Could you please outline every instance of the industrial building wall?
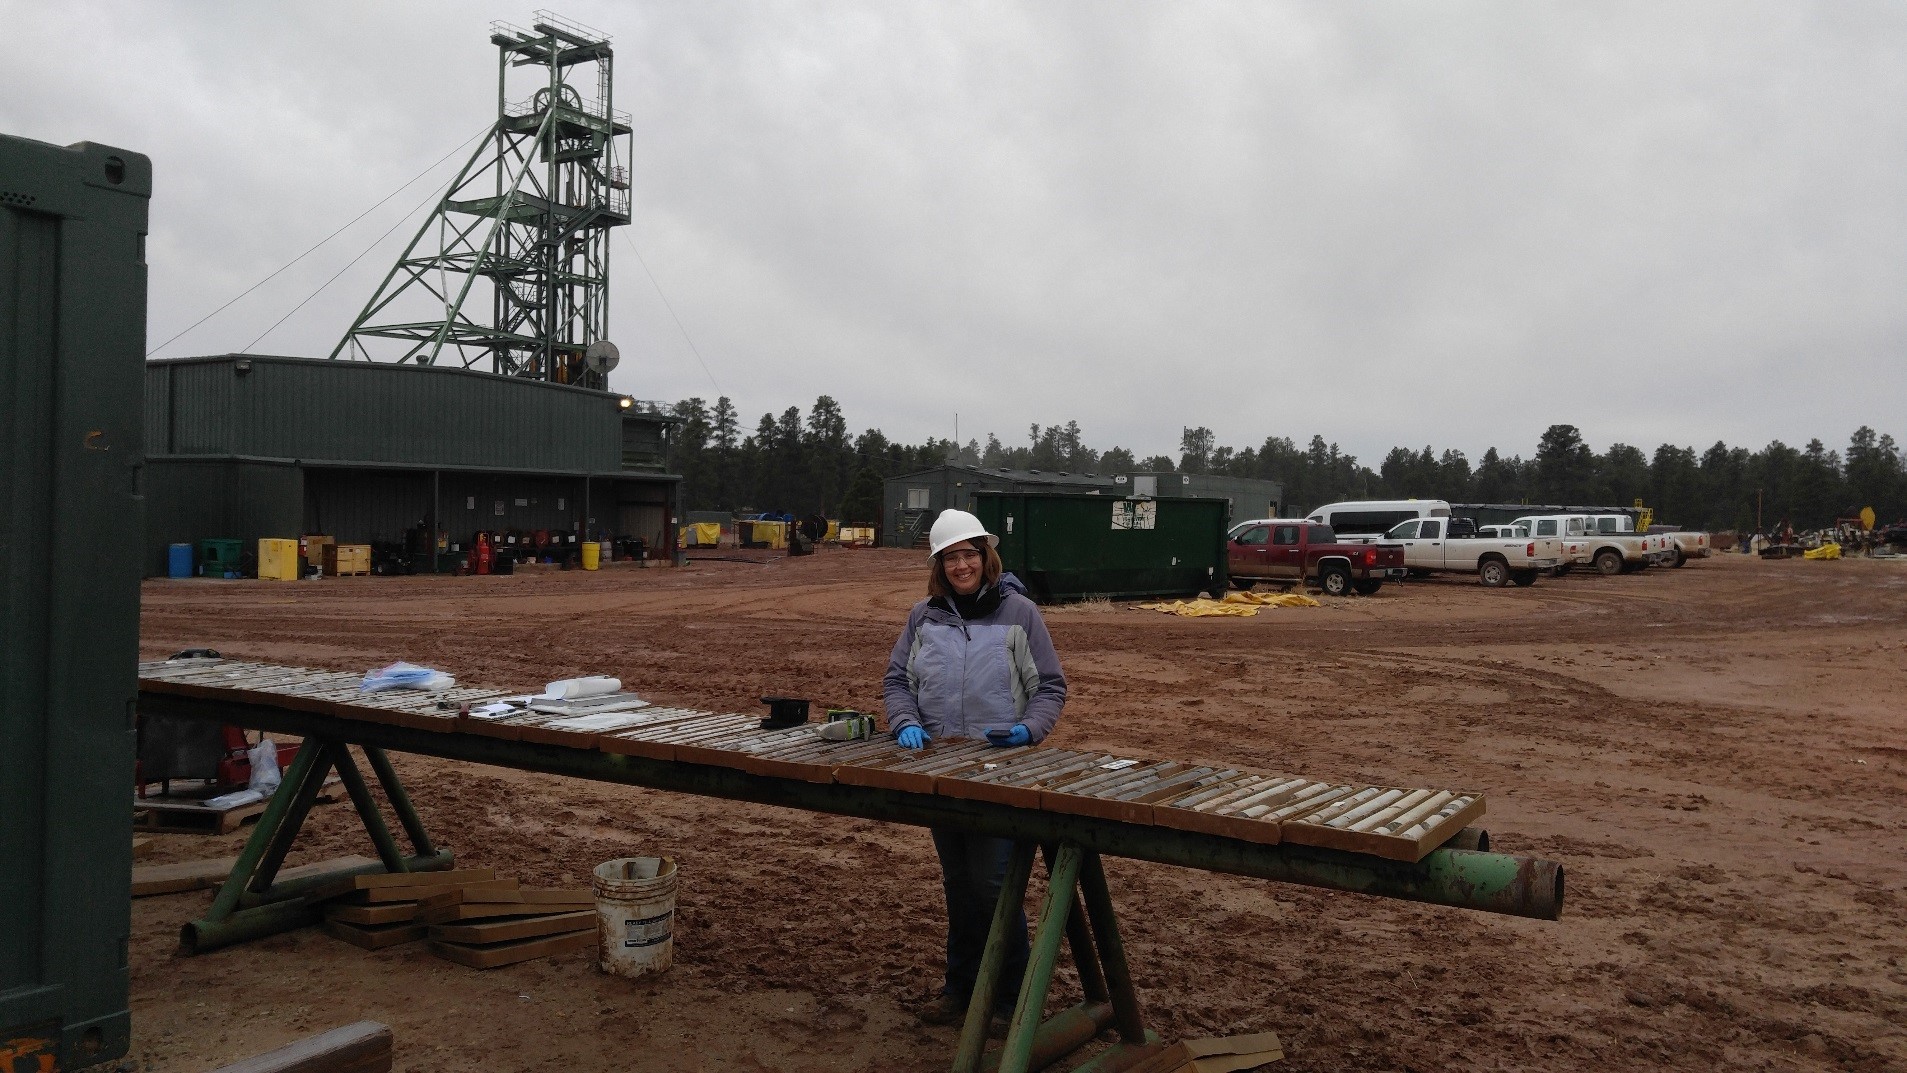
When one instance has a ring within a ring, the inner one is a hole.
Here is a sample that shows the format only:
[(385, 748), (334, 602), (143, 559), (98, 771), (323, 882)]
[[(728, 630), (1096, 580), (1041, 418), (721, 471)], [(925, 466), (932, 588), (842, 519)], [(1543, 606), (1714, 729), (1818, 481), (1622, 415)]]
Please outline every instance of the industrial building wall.
[(149, 362), (145, 400), (151, 455), (235, 455), (302, 460), (421, 466), (456, 466), (541, 471), (603, 472), (661, 463), (663, 418), (621, 411), (615, 394), (461, 370), (353, 361), (227, 356), (218, 358)]
[(302, 534), (327, 535), (342, 544), (393, 543), (402, 541), (406, 529), (425, 526), (432, 507), (432, 474), (419, 471), (376, 471), (316, 468), (305, 471)]
[(195, 544), (202, 539), (226, 538), (246, 541), (249, 546), (262, 537), (292, 537), (300, 535), (304, 517), (304, 476), (297, 466), (225, 460), (197, 461), (157, 458), (148, 460), (142, 484), (146, 502), (145, 571), (148, 576), (165, 576), (167, 546), (174, 542)]
[[(442, 527), (454, 542), (467, 543), (478, 530), (577, 530), (585, 526), (582, 477), (540, 477), (496, 474), (444, 473), (441, 479)], [(424, 495), (428, 502), (430, 476), (426, 473)]]

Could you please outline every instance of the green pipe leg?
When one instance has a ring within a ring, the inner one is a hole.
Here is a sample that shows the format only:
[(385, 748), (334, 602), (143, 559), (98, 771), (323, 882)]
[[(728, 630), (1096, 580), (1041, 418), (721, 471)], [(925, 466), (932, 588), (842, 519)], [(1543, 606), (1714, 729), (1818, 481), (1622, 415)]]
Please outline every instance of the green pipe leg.
[[(1066, 924), (1068, 945), (1087, 1005), (1108, 1002), (1109, 993), (1087, 919), (1080, 903), (1076, 901), (1072, 911), (1068, 914)], [(1050, 843), (1042, 845), (1041, 850), (1050, 876), (1054, 862), (1054, 846)]]
[(292, 803), (283, 823), (275, 834), (248, 885), (249, 892), (255, 893), (270, 889), (322, 788), (331, 767), (330, 753), (344, 747), (335, 743), (306, 741), (299, 750), (314, 749), (319, 751), (319, 759), (310, 767), (308, 777), (301, 783), (282, 782), (278, 793), (291, 792)]
[(1102, 864), (1097, 853), (1087, 853), (1081, 867), (1081, 888), (1110, 992), (1121, 1037), (1128, 1043), (1140, 1043), (1147, 1037), (1142, 1012), (1131, 976)]
[(986, 1034), (993, 1004), (1007, 956), (1008, 936), (1012, 929), (1014, 915), (1023, 912), (1025, 893), (1032, 867), (1034, 844), (1022, 842), (1014, 846), (990, 928), (987, 943), (970, 1000), (952, 1069), (954, 1073), (976, 1073), (985, 1047)]
[(1070, 911), (1074, 905), (1083, 852), (1076, 844), (1064, 843), (1059, 849), (1025, 974), (1002, 1052), (999, 1073), (1028, 1073), (1034, 1039), (1043, 1016), (1044, 1006)]
[(387, 870), (391, 872), (406, 872), (408, 867), (349, 751), (347, 746), (340, 745), (333, 759), (336, 767), (350, 797)]
[(414, 855), (421, 857), (433, 856), (436, 851), (421, 819), (399, 778), (386, 752), (381, 748), (366, 746), (364, 752), (413, 848)]
[[(219, 890), (207, 915), (208, 920), (221, 920), (231, 915), (237, 908), (240, 896), (290, 812), (295, 794), (274, 794), (241, 852), (237, 861)], [(311, 769), (318, 761), (317, 753), (321, 751), (301, 747), (286, 778), (294, 785), (301, 785), (311, 776)]]

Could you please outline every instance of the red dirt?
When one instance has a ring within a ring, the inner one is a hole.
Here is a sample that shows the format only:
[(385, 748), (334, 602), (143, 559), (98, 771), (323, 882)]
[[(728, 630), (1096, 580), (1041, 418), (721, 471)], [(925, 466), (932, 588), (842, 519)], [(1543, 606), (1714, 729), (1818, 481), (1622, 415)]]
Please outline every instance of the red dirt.
[[(1727, 556), (1637, 576), (1548, 579), (1525, 591), (1426, 581), (1314, 609), (1268, 609), (1254, 619), (1184, 620), (1110, 604), (1047, 610), (1073, 693), (1053, 742), (1395, 784), (1453, 785), (1485, 791), (1496, 848), (1557, 859), (1568, 868), (1569, 899), (1561, 922), (1526, 921), (1116, 860), (1107, 863), (1147, 1014), (1166, 1037), (1274, 1029), (1286, 1041), (1288, 1069), (1907, 1069), (1907, 815), (1907, 748), (1898, 698), (1907, 694), (1907, 564), (1770, 562)], [(683, 875), (674, 970), (634, 984), (597, 973), (585, 953), (479, 973), (434, 958), (418, 944), (370, 954), (309, 929), (190, 959), (176, 955), (175, 929), (210, 904), (208, 891), (134, 903), (132, 1056), (142, 1069), (200, 1070), (362, 1017), (394, 1026), (401, 1070), (942, 1070), (950, 1061), (954, 1031), (917, 1026), (907, 1009), (936, 988), (941, 932), (937, 871), (925, 831), (412, 757), (397, 762), (428, 824), (467, 864), (490, 865), (533, 884), (582, 884), (595, 862), (640, 852), (674, 855)], [(878, 679), (901, 619), (924, 581), (918, 553), (829, 551), (765, 565), (696, 562), (684, 569), (490, 578), (334, 579), (318, 583), (150, 582), (141, 643), (148, 658), (207, 643), (230, 655), (356, 671), (397, 657), (444, 668), (469, 681), (523, 688), (578, 673), (615, 673), (648, 698), (752, 712), (761, 693), (783, 693), (878, 711)], [(368, 850), (346, 805), (318, 808), (293, 862)], [(162, 836), (155, 862), (235, 853), (244, 836)], [(1051, 1008), (1077, 994), (1066, 976)]]

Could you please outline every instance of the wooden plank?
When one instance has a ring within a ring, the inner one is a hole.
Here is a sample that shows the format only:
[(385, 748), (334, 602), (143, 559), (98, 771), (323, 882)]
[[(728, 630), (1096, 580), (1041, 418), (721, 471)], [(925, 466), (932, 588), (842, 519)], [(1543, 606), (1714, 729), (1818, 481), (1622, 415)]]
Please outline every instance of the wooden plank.
[(333, 902), (324, 907), (325, 919), (356, 925), (369, 926), (412, 922), (418, 910), (418, 903), (409, 901), (375, 905), (357, 905)]
[(365, 950), (378, 950), (426, 938), (427, 929), (424, 925), (415, 923), (397, 923), (382, 925), (364, 926), (326, 918), (320, 926), (327, 934)]
[(466, 904), (519, 903), (533, 906), (591, 902), (595, 896), (590, 888), (564, 889), (523, 889), (514, 885), (515, 881), (509, 881), (511, 887), (491, 889), (488, 884), (478, 884), (434, 895), (420, 902), (422, 909), (428, 911)]
[(469, 924), (452, 924), (434, 925), (429, 928), (429, 939), (473, 945), (486, 945), (547, 935), (595, 929), (598, 915), (593, 909), (545, 916), (529, 917)]
[(131, 844), (132, 859), (137, 860), (146, 856), (152, 851), (154, 841), (151, 837), (143, 836), (133, 836)]
[[(443, 887), (496, 879), (493, 868), (467, 868), (462, 869), (397, 873), (389, 872), (375, 872), (342, 877), (319, 886), (307, 894), (305, 901), (313, 903), (350, 894), (373, 891), (390, 891), (398, 888)], [(419, 896), (410, 893), (406, 897), (414, 900)]]
[(571, 912), (595, 909), (593, 898), (569, 901), (533, 903), (525, 902), (502, 902), (464, 903), (420, 912), (417, 919), (425, 924), (446, 924), (469, 920), (546, 915), (559, 912)]
[[(133, 868), (132, 897), (139, 897), (187, 890), (216, 888), (224, 882), (239, 858), (233, 857), (142, 866)], [(295, 880), (334, 870), (377, 864), (375, 859), (358, 855), (347, 855), (279, 871), (275, 883)]]
[(482, 969), (504, 966), (555, 954), (566, 953), (591, 948), (598, 942), (594, 929), (558, 935), (479, 947), (432, 940), (428, 944), (433, 953), (467, 967)]
[(220, 1067), (212, 1073), (390, 1073), (392, 1066), (392, 1032), (386, 1025), (372, 1021), (362, 1021), (315, 1035), (269, 1052)]

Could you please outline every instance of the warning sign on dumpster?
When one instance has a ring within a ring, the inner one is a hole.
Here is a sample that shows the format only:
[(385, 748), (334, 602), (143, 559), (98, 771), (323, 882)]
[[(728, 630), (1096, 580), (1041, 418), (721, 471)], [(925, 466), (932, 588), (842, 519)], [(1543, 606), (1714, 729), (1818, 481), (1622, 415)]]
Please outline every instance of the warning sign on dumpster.
[(1148, 501), (1120, 500), (1113, 503), (1111, 528), (1115, 530), (1154, 530), (1156, 521), (1156, 503)]

